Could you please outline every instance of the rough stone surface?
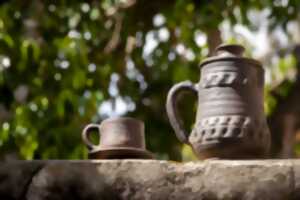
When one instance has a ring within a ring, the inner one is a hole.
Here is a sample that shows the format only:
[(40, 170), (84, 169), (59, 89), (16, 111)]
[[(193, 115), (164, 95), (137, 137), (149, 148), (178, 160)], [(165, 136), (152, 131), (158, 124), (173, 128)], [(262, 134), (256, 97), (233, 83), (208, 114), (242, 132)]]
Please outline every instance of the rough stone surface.
[(31, 180), (35, 173), (37, 173), (39, 169), (43, 166), (42, 162), (29, 162), (23, 161), (25, 162), (18, 162), (0, 163), (0, 200), (13, 200), (24, 199), (24, 197), (27, 191), (28, 187), (31, 182)]
[(164, 200), (170, 199), (181, 200), (199, 199), (208, 200), (226, 199), (247, 200), (277, 200), (300, 199), (300, 160), (263, 160), (239, 161), (211, 160), (195, 162), (181, 163), (164, 161), (146, 160), (104, 160), (100, 161), (49, 161), (39, 162), (35, 161), (29, 162), (22, 161), (0, 164), (0, 199), (7, 200), (15, 199), (40, 200), (68, 200), (66, 199), (79, 200), (134, 199), (141, 200), (145, 199)]

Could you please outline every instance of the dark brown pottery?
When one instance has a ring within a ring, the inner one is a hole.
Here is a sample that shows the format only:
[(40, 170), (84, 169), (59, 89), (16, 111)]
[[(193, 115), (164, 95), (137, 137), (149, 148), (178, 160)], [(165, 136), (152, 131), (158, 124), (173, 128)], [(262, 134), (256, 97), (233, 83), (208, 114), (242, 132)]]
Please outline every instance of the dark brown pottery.
[[(265, 158), (268, 154), (270, 146), (270, 135), (264, 114), (263, 99), (264, 75), (264, 71), (260, 63), (253, 59), (242, 57), (244, 47), (237, 45), (221, 45), (216, 49), (217, 55), (204, 60), (200, 65), (201, 69), (201, 77), (198, 84), (194, 84), (189, 81), (179, 83), (172, 87), (168, 95), (166, 107), (168, 116), (171, 124), (179, 140), (187, 144), (191, 145), (196, 155), (200, 158), (209, 158), (214, 157), (221, 158), (234, 159)], [(177, 97), (183, 92), (189, 90), (198, 95), (198, 106), (196, 120), (194, 127), (190, 135), (184, 130), (182, 122), (178, 114), (176, 106)]]
[[(126, 117), (120, 117), (118, 118), (112, 118), (104, 120), (101, 124), (90, 124), (86, 126), (82, 133), (82, 137), (83, 141), (89, 149), (89, 158), (92, 159), (149, 159), (154, 158), (152, 154), (146, 150), (145, 145), (144, 126), (143, 122), (132, 118)], [(90, 140), (89, 137), (92, 132), (92, 130), (96, 130), (100, 136), (100, 140), (98, 145), (93, 144)]]

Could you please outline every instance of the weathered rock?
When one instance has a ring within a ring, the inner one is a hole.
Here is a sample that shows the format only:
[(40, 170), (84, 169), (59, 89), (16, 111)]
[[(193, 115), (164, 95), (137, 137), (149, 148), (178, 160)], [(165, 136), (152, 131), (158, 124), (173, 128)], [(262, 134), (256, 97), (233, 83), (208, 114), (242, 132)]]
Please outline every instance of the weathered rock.
[(207, 164), (205, 173), (203, 177), (205, 180), (204, 184), (206, 189), (201, 192), (205, 193), (214, 194), (215, 199), (247, 199), (264, 200), (268, 199), (277, 200), (289, 199), (290, 196), (293, 190), (292, 180), (293, 180), (292, 168), (290, 163), (271, 161), (214, 161)]
[[(189, 200), (196, 199), (211, 200), (218, 199), (273, 200), (277, 200), (300, 199), (300, 161), (282, 160), (240, 161), (212, 160), (201, 162), (177, 163), (173, 162), (149, 160), (103, 160), (101, 161), (47, 161), (41, 170), (34, 174), (41, 166), (35, 162), (21, 162), (13, 167), (2, 167), (9, 164), (1, 165), (0, 171), (1, 179), (0, 181), (1, 193), (6, 186), (6, 194), (11, 194), (11, 196), (1, 196), (1, 199), (24, 199), (25, 195), (27, 200), (57, 200), (63, 199), (82, 200), (131, 199), (143, 200), (154, 199), (154, 200), (179, 199)], [(30, 178), (21, 180), (19, 175), (14, 179), (12, 175), (4, 176), (6, 170), (8, 174), (14, 174), (16, 169), (25, 173), (29, 173), (27, 177), (34, 176), (30, 184)], [(20, 188), (14, 187), (19, 184)], [(32, 168), (31, 172), (28, 168)]]
[(23, 161), (25, 162), (14, 162), (0, 163), (0, 199), (3, 200), (13, 200), (24, 199), (24, 196), (26, 193), (28, 185), (31, 183), (31, 180), (35, 173), (39, 172), (37, 171), (43, 166), (42, 162), (29, 162)]
[(289, 160), (289, 163), (290, 161), (292, 167), (292, 171), (293, 179), (291, 184), (293, 185), (293, 193), (292, 195), (293, 199), (297, 200), (300, 199), (300, 160), (296, 159), (298, 160)]

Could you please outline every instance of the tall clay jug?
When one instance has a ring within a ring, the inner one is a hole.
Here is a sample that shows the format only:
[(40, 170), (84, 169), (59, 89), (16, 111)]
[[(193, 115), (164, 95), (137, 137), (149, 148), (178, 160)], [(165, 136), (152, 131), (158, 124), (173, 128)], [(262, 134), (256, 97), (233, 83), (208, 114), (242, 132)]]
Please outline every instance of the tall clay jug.
[[(200, 158), (209, 158), (214, 157), (218, 158), (233, 159), (265, 158), (268, 154), (270, 146), (270, 133), (266, 121), (263, 104), (264, 71), (260, 63), (253, 59), (247, 58), (242, 56), (244, 48), (238, 45), (221, 45), (216, 50), (216, 56), (208, 58), (200, 64), (201, 72), (201, 77), (198, 84), (194, 84), (189, 81), (179, 83), (173, 86), (168, 94), (166, 107), (168, 116), (171, 124), (179, 140), (191, 146), (196, 155)], [(184, 128), (176, 107), (177, 98), (182, 92), (187, 90), (193, 92), (198, 95), (198, 105), (196, 121), (190, 135)]]

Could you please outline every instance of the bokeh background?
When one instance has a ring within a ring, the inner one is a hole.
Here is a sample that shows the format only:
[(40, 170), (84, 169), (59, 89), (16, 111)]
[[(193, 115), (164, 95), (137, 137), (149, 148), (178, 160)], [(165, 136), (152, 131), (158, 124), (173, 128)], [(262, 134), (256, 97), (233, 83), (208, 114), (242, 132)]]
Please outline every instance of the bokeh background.
[[(244, 45), (246, 49), (246, 56), (252, 57), (262, 62), (265, 69), (265, 109), (273, 139), (272, 158), (300, 157), (300, 72), (300, 1), (296, 0), (134, 0), (92, 0), (88, 1), (70, 0), (53, 1), (47, 0), (8, 0), (0, 2), (0, 160), (21, 159), (87, 159), (87, 151), (81, 141), (81, 132), (84, 126), (91, 122), (98, 123), (107, 117), (120, 116), (130, 116), (144, 120), (146, 127), (147, 148), (154, 153), (158, 159), (189, 160), (195, 159), (189, 147), (179, 143), (168, 122), (165, 110), (166, 95), (171, 86), (180, 81), (187, 80), (197, 82), (199, 78), (199, 63), (206, 57), (213, 54), (215, 47), (222, 43), (236, 43)], [(191, 95), (182, 100), (180, 106), (181, 114), (185, 120), (186, 128), (190, 129), (193, 125), (196, 107), (196, 98)]]

